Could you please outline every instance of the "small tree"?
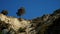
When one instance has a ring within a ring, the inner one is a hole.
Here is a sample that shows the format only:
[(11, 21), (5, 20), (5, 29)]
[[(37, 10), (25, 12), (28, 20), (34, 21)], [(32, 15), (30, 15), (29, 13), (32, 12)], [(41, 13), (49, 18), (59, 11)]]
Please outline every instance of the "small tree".
[(2, 12), (1, 13), (5, 15), (8, 15), (8, 11), (6, 10), (2, 10)]
[(25, 8), (23, 7), (22, 7), (19, 9), (18, 10), (17, 14), (16, 12), (17, 16), (20, 16), (21, 18), (21, 14), (22, 16), (25, 12)]

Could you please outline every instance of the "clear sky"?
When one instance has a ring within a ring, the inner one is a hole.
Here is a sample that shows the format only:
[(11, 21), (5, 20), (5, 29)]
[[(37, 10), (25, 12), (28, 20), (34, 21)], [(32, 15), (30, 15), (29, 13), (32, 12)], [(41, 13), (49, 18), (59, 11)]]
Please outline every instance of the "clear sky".
[(26, 12), (23, 17), (23, 18), (28, 19), (30, 19), (38, 17), (43, 15), (44, 14), (49, 14), (53, 13), (53, 11), (60, 8), (60, 0), (0, 0), (0, 13), (3, 9), (7, 9), (9, 12), (9, 14), (7, 15), (12, 16), (16, 16), (16, 13), (18, 9), (19, 8), (23, 6), (26, 8)]

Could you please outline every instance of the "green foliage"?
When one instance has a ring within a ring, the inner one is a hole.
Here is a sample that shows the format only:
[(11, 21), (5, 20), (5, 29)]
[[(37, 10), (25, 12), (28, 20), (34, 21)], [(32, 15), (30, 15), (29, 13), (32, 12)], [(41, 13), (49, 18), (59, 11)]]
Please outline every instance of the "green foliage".
[(2, 10), (2, 12), (1, 13), (5, 15), (9, 14), (8, 13), (8, 11), (6, 10)]
[(17, 16), (20, 16), (24, 14), (25, 13), (25, 9), (26, 8), (22, 7), (19, 9), (18, 10), (17, 14), (16, 12)]
[(0, 33), (1, 34), (2, 34), (1, 30)]
[(25, 28), (19, 28), (19, 32), (25, 32)]

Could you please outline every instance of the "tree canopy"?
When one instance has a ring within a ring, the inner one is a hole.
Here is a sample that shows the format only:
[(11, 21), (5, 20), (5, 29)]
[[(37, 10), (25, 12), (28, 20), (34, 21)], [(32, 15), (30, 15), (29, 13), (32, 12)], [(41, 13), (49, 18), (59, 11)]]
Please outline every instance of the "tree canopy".
[(21, 16), (22, 15), (25, 13), (25, 9), (26, 8), (23, 7), (19, 8), (17, 14), (16, 12), (17, 16)]
[(8, 15), (8, 11), (6, 10), (2, 10), (2, 12), (1, 13), (5, 15)]

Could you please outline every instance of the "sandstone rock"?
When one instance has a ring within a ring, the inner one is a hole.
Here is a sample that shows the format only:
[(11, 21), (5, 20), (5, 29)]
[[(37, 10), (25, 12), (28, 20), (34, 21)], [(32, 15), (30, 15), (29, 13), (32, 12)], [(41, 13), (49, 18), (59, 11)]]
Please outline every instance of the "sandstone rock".
[(6, 16), (2, 14), (0, 14), (0, 32), (4, 32), (1, 34), (60, 34), (60, 9), (58, 10), (57, 10), (52, 14), (43, 15), (42, 17), (38, 17), (31, 20), (27, 20), (23, 19), (20, 20), (20, 18), (10, 17), (12, 16)]

